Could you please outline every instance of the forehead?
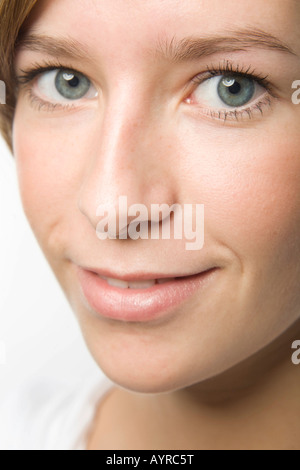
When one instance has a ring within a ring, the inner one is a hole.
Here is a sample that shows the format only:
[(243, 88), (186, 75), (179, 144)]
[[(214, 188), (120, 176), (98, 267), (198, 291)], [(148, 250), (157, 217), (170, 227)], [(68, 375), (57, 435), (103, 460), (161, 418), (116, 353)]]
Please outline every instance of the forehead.
[(109, 48), (110, 44), (115, 48), (115, 55), (129, 44), (141, 47), (157, 46), (157, 41), (196, 35), (209, 35), (246, 27), (259, 29), (276, 36), (290, 45), (294, 49), (299, 48), (300, 38), (300, 4), (299, 0), (228, 0), (126, 0), (69, 0), (40, 0), (31, 14), (28, 23), (28, 28), (37, 33), (76, 37), (92, 46)]

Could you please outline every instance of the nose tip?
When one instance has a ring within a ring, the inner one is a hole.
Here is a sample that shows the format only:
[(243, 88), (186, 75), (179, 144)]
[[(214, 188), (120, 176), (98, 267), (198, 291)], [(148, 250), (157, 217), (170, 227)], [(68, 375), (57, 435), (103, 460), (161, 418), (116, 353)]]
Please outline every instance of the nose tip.
[[(93, 174), (82, 188), (78, 202), (78, 208), (88, 221), (94, 230), (99, 230), (99, 222), (102, 222), (103, 229), (108, 224), (108, 229), (112, 231), (112, 238), (122, 239), (124, 234), (126, 234), (129, 226), (138, 216), (141, 223), (148, 223), (148, 213), (150, 213), (151, 199), (151, 191), (146, 189), (145, 193), (135, 186), (133, 181), (125, 190), (125, 175), (120, 183), (116, 178), (113, 184), (109, 184), (109, 178), (106, 178), (106, 183), (102, 182), (102, 177), (97, 175), (94, 171)], [(137, 209), (140, 210), (138, 214)]]
[(128, 207), (128, 200), (127, 196), (120, 196), (117, 208), (113, 206), (109, 207), (104, 205), (99, 205), (97, 212), (97, 216), (99, 216), (99, 221), (96, 229), (97, 237), (102, 240), (111, 239), (118, 239), (120, 240), (129, 238), (135, 240), (139, 238), (144, 239), (148, 239), (153, 229), (156, 233), (160, 223), (164, 223), (171, 216), (170, 207), (174, 209), (175, 206), (172, 207), (167, 204), (151, 204), (149, 208), (143, 204), (134, 204)]
[(128, 197), (124, 195), (123, 196), (119, 196), (117, 204), (100, 204), (97, 209), (97, 213), (98, 221), (96, 230), (98, 238), (105, 239), (106, 236), (112, 239), (125, 239), (130, 238), (130, 225), (135, 221), (139, 224), (142, 229), (146, 223), (148, 227), (149, 220), (148, 211), (146, 206), (142, 204), (133, 204), (132, 206), (128, 206)]

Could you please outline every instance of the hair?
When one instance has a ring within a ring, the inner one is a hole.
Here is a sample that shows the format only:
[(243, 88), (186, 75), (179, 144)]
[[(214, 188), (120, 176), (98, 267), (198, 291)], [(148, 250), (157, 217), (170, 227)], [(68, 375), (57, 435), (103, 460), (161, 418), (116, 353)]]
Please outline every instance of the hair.
[(14, 69), (14, 65), (15, 47), (22, 27), (29, 14), (37, 2), (37, 0), (0, 0), (0, 79), (5, 83), (6, 91), (6, 105), (0, 105), (0, 131), (12, 152), (12, 127), (14, 114), (16, 103), (16, 83)]

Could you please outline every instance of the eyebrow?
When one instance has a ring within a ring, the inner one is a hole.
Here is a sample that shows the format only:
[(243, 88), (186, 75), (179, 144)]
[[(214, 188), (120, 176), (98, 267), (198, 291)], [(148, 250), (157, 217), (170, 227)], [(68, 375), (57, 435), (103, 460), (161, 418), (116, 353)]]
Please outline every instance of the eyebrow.
[(255, 48), (273, 50), (289, 54), (296, 56), (296, 53), (286, 44), (271, 34), (258, 29), (238, 29), (240, 30), (229, 31), (223, 35), (196, 37), (190, 37), (182, 39), (178, 41), (175, 37), (169, 40), (160, 41), (157, 48), (157, 53), (169, 61), (177, 63), (190, 60), (194, 60), (209, 56), (219, 52), (229, 52), (244, 51), (248, 49)]
[[(222, 35), (196, 37), (192, 36), (178, 40), (174, 37), (170, 40), (162, 40), (158, 41), (155, 53), (159, 58), (175, 63), (195, 60), (222, 52), (229, 52), (244, 51), (251, 48), (257, 48), (271, 50), (296, 55), (294, 51), (286, 44), (274, 36), (259, 29), (238, 29), (240, 30), (228, 31)], [(93, 60), (85, 46), (75, 39), (68, 37), (53, 37), (45, 35), (27, 34), (19, 39), (16, 44), (16, 51), (21, 50), (27, 50), (34, 51), (50, 55), (55, 57), (70, 58), (80, 61)]]
[(75, 39), (68, 37), (53, 37), (45, 35), (27, 34), (25, 36), (21, 36), (16, 43), (15, 51), (26, 50), (47, 54), (55, 57), (70, 58), (76, 59), (80, 61), (89, 59), (92, 60), (92, 58), (83, 44)]

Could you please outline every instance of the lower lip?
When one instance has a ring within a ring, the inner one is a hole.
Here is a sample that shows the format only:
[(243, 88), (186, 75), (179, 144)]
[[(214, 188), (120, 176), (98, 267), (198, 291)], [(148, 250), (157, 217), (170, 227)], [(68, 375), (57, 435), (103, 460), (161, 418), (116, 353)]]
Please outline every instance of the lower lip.
[(161, 319), (175, 313), (176, 309), (196, 292), (202, 292), (211, 280), (218, 268), (211, 269), (196, 275), (179, 279), (162, 284), (158, 284), (146, 289), (124, 289), (111, 286), (103, 279), (102, 279), (95, 273), (78, 267), (77, 273), (82, 292), (89, 305), (99, 316), (115, 320), (131, 322), (146, 322)]

